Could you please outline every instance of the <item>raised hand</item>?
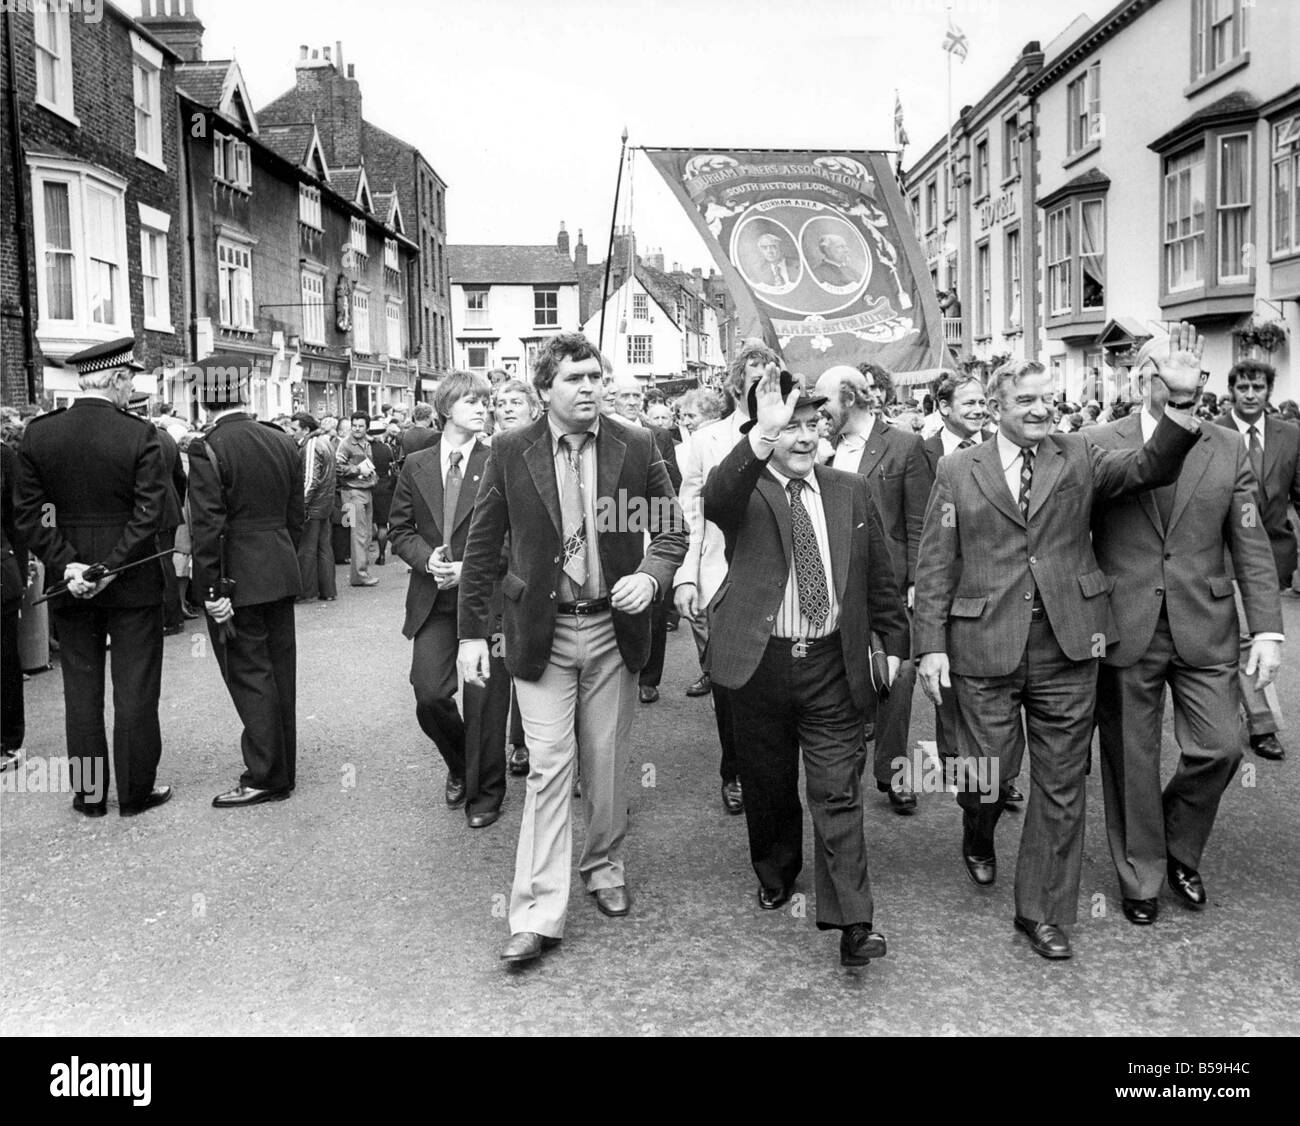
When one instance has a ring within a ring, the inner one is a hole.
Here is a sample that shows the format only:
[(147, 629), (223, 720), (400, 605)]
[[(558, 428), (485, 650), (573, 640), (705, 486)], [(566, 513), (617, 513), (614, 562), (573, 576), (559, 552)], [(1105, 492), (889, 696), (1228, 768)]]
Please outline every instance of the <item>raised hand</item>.
[(776, 363), (768, 364), (765, 374), (756, 385), (755, 422), (759, 434), (765, 439), (775, 441), (793, 416), (801, 389), (796, 385), (787, 396), (783, 396), (781, 390), (780, 369)]
[(1202, 357), (1206, 339), (1199, 335), (1192, 324), (1183, 320), (1169, 336), (1167, 353), (1162, 356), (1157, 352), (1155, 356), (1159, 377), (1168, 389), (1171, 398), (1180, 402), (1196, 396), (1202, 385)]

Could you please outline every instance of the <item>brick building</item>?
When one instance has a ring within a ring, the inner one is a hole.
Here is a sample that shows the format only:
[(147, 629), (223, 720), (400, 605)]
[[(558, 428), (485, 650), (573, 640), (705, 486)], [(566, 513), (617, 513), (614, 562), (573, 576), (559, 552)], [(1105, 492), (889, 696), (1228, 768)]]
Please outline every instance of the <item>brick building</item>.
[(0, 54), (0, 198), (4, 201), (0, 245), (0, 400), (15, 406), (45, 400), (64, 405), (78, 394), (75, 375), (61, 360), (92, 344), (131, 334), (137, 341), (137, 357), (150, 370), (136, 378), (139, 389), (154, 391), (184, 359), (178, 132), (174, 72), (180, 57), (143, 24), (106, 2), (101, 9), (69, 4), (38, 11), (24, 5), (5, 6)]

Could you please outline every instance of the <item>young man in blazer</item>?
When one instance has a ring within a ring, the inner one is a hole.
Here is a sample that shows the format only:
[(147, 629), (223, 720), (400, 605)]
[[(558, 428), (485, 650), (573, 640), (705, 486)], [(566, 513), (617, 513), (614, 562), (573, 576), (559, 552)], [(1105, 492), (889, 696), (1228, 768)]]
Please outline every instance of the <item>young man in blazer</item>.
[(394, 552), (411, 567), (402, 633), (413, 642), (410, 681), (415, 690), (417, 719), (423, 732), (434, 742), (448, 767), (444, 798), (449, 808), (464, 807), (470, 828), (484, 828), (497, 820), (506, 789), (504, 740), (510, 693), (499, 651), (490, 655), (493, 675), (486, 686), (466, 684), (462, 699), (464, 716), (456, 707), (458, 642), (457, 601), (471, 514), (488, 457), (488, 447), (481, 440), (491, 391), (486, 377), (455, 371), (440, 382), (433, 401), (443, 426), (432, 444), (407, 456), (398, 479), (391, 507), (390, 539)]
[(1094, 503), (1170, 483), (1198, 437), (1192, 410), (1200, 384), (1200, 358), (1194, 330), (1187, 326), (1162, 358), (1161, 371), (1177, 410), (1167, 410), (1146, 447), (1104, 452), (1081, 436), (1052, 433), (1051, 377), (1036, 361), (1012, 361), (993, 374), (988, 397), (999, 429), (995, 440), (943, 457), (927, 511), (918, 564), (913, 643), (923, 687), (936, 704), (942, 687), (954, 687), (961, 714), (958, 736), (964, 769), (957, 801), (963, 811), (963, 860), (971, 880), (988, 887), (996, 878), (995, 827), (1006, 802), (999, 781), (1028, 746), (1032, 786), (1026, 810), (1015, 881), (1015, 925), (1043, 958), (1066, 959), (1073, 953), (1063, 925), (1075, 922), (1082, 867), (1086, 769), (1093, 725), (1098, 659), (1118, 633), (1107, 596), (1113, 581), (1097, 563), (1088, 522)]
[(729, 575), (710, 602), (711, 634), (706, 659), (711, 677), (731, 691), (752, 864), (759, 880), (758, 903), (771, 911), (788, 901), (802, 866), (803, 821), (797, 786), (801, 749), (816, 843), (814, 862), (818, 928), (841, 930), (841, 964), (862, 965), (887, 953), (884, 937), (873, 930), (874, 908), (868, 872), (859, 771), (863, 722), (872, 696), (870, 637), (878, 633), (887, 657), (887, 681), (892, 680), (908, 650), (907, 620), (893, 565), (870, 489), (863, 477), (816, 465), (822, 396), (807, 393), (773, 365), (751, 393), (752, 426), (708, 479), (703, 491), (703, 514), (724, 531), (730, 563)]
[[(652, 600), (668, 588), (686, 550), (685, 526), (666, 469), (649, 431), (600, 414), (603, 369), (601, 352), (579, 333), (561, 333), (545, 342), (536, 359), (534, 383), (548, 407), (548, 415), (526, 428), (495, 434), (473, 513), (460, 578), (460, 669), (467, 684), (483, 684), (491, 678), (489, 647), (493, 626), (491, 592), (500, 578), (506, 668), (512, 676), (531, 756), (509, 913), (511, 936), (501, 957), (512, 964), (532, 961), (564, 935), (572, 860), (571, 794), (575, 759), (580, 760), (586, 840), (578, 871), (603, 914), (622, 917), (631, 908), (622, 855), (628, 807), (623, 787), (636, 694), (636, 675), (649, 658)], [(509, 534), (506, 574), (501, 578), (501, 556)]]

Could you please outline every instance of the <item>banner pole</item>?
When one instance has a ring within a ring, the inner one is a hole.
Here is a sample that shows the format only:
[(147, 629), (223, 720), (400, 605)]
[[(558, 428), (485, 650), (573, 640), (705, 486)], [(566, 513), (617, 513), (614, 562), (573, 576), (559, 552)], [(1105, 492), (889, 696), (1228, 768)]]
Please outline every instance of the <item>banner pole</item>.
[(618, 175), (616, 181), (616, 189), (611, 217), (610, 231), (602, 289), (601, 313), (598, 342), (598, 347), (603, 355), (603, 346), (606, 310), (619, 201), (628, 137), (626, 125), (622, 133)]

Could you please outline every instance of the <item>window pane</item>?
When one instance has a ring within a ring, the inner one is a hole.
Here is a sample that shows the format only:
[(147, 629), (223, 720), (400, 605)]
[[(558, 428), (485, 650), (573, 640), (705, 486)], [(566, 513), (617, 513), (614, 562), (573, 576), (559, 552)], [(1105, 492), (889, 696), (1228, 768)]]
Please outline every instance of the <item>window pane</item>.
[(1237, 204), (1249, 202), (1249, 185), (1248, 138), (1244, 136), (1224, 138), (1221, 144), (1221, 155), (1219, 189), (1220, 204)]
[(1101, 201), (1083, 201), (1080, 210), (1080, 256), (1082, 287), (1082, 308), (1100, 308), (1104, 306), (1104, 213)]
[(45, 221), (46, 307), (45, 318), (57, 320), (75, 320), (73, 298), (73, 256), (71, 252), (71, 237), (69, 207), (69, 190), (67, 184), (46, 182), (43, 187)]

